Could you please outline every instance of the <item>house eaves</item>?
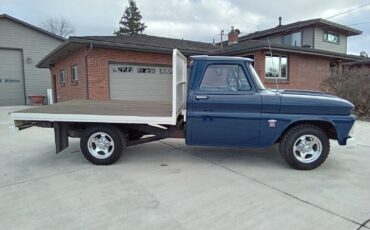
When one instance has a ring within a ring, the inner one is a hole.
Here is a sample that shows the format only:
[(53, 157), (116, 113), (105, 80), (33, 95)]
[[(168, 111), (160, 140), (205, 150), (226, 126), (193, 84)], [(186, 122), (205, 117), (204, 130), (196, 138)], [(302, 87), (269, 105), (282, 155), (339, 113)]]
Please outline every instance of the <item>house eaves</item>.
[(239, 38), (239, 41), (243, 41), (253, 39), (269, 36), (280, 33), (286, 33), (298, 30), (306, 27), (313, 26), (317, 26), (322, 28), (333, 29), (339, 31), (340, 31), (348, 36), (358, 35), (362, 34), (362, 31), (340, 24), (334, 22), (319, 18), (315, 19), (309, 19), (311, 20), (300, 21), (284, 25), (278, 26), (268, 29), (260, 31), (257, 31), (253, 33), (243, 36)]
[[(177, 39), (172, 39), (143, 35), (136, 39), (132, 37), (126, 37), (127, 39), (121, 40), (111, 36), (104, 37), (71, 37), (55, 49), (40, 61), (36, 66), (40, 68), (48, 68), (57, 62), (71, 54), (73, 52), (84, 47), (88, 47), (92, 46), (95, 48), (117, 49), (141, 52), (171, 54), (173, 49), (176, 48), (180, 50), (185, 56), (200, 55), (242, 55), (248, 53), (262, 50), (267, 51), (270, 49), (269, 45), (265, 42), (257, 40), (250, 40), (221, 48), (213, 45), (199, 42), (185, 41)], [(354, 61), (362, 59), (359, 56), (349, 55), (326, 51), (298, 47), (294, 47), (283, 45), (271, 44), (271, 50), (275, 52), (281, 52), (301, 54), (316, 56), (326, 57), (334, 59), (341, 59), (345, 61)], [(152, 38), (156, 41), (147, 40)]]
[(291, 53), (325, 57), (335, 59), (340, 59), (346, 61), (354, 61), (363, 59), (360, 56), (343, 54), (334, 52), (320, 50), (308, 48), (298, 47), (294, 47), (285, 45), (271, 44), (271, 46), (266, 42), (261, 41), (257, 40), (250, 40), (229, 46), (225, 48), (214, 53), (214, 54), (219, 55), (242, 55), (248, 53), (264, 50), (265, 51), (270, 51), (270, 48), (273, 52), (278, 52)]
[[(71, 37), (63, 43), (52, 51), (37, 64), (37, 67), (42, 68), (49, 68), (59, 60), (60, 60), (67, 56), (71, 53), (79, 49), (84, 47), (88, 47), (91, 45), (95, 48), (120, 49), (124, 50), (144, 52), (154, 53), (158, 53), (171, 54), (173, 50), (173, 47), (164, 47), (148, 45), (140, 44), (139, 46), (138, 44), (120, 43), (107, 41), (97, 40), (81, 37)], [(178, 48), (184, 55), (189, 56), (193, 55), (206, 54), (210, 55), (212, 52), (209, 50), (202, 49), (196, 50), (198, 49)]]

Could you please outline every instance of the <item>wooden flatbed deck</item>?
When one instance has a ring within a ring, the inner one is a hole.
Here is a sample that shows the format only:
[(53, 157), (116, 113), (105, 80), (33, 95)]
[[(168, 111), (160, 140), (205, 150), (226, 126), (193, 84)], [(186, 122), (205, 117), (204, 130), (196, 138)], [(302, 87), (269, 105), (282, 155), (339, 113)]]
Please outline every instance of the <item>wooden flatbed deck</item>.
[(75, 100), (37, 107), (14, 112), (11, 115), (14, 120), (43, 121), (57, 121), (80, 122), (91, 122), (114, 123), (143, 123), (172, 124), (172, 107), (171, 103), (162, 102), (134, 101), (106, 101), (84, 100)]
[(60, 114), (75, 114), (98, 115), (107, 115), (130, 116), (160, 117), (170, 117), (172, 110), (171, 103), (160, 102), (134, 101), (106, 101), (84, 100), (74, 100), (70, 101), (62, 102), (50, 105), (36, 107), (14, 112), (15, 113), (37, 113)]

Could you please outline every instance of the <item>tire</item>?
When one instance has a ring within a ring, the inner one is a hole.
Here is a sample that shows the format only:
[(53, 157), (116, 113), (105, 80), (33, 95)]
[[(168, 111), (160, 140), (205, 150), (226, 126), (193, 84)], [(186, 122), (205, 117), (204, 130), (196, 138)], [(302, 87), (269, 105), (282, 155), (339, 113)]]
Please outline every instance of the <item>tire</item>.
[(116, 162), (121, 156), (123, 149), (127, 146), (126, 141), (123, 134), (121, 130), (114, 126), (108, 125), (94, 126), (87, 128), (83, 133), (80, 142), (80, 147), (83, 154), (86, 159), (92, 163), (96, 165), (110, 165)]
[(280, 143), (280, 152), (282, 159), (286, 161), (292, 168), (300, 170), (310, 170), (314, 169), (318, 167), (327, 159), (330, 149), (330, 144), (329, 139), (327, 135), (320, 127), (310, 124), (302, 124), (293, 127), (284, 135)]

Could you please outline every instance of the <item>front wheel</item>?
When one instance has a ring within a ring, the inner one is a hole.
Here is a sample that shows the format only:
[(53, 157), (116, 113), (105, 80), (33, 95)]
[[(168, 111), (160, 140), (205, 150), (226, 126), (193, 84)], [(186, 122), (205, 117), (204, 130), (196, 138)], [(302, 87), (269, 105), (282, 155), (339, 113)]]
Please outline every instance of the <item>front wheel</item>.
[(314, 125), (308, 124), (301, 124), (303, 125), (298, 125), (290, 129), (283, 137), (280, 143), (280, 153), (283, 159), (292, 167), (296, 169), (303, 170), (309, 170), (314, 169), (320, 166), (326, 159), (329, 153), (330, 149), (330, 144), (329, 139), (326, 134), (321, 128)]
[(86, 159), (92, 163), (98, 165), (109, 165), (115, 163), (120, 157), (124, 147), (126, 147), (126, 140), (123, 136), (121, 130), (116, 127), (112, 126), (94, 126), (86, 129), (83, 134), (80, 141), (80, 147), (83, 154)]

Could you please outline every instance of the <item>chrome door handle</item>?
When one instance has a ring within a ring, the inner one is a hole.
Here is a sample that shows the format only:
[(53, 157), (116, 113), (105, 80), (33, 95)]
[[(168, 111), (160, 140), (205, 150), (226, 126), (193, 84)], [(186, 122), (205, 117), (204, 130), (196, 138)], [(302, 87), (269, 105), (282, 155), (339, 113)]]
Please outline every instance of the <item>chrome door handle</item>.
[(206, 100), (210, 98), (207, 96), (199, 95), (194, 97), (196, 98), (194, 99), (199, 100)]

